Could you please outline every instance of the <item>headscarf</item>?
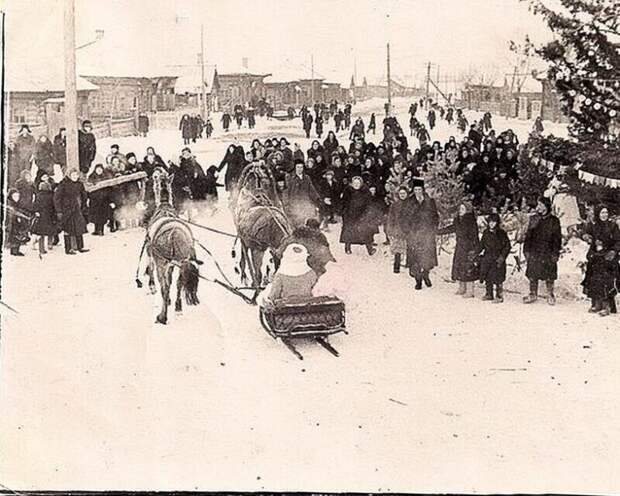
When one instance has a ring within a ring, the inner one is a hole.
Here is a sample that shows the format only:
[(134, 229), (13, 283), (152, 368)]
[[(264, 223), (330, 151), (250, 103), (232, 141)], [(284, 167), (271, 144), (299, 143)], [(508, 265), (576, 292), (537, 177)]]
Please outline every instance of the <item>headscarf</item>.
[(307, 264), (308, 252), (304, 246), (298, 243), (292, 243), (283, 251), (282, 261), (276, 273), (289, 276), (300, 276), (312, 270)]

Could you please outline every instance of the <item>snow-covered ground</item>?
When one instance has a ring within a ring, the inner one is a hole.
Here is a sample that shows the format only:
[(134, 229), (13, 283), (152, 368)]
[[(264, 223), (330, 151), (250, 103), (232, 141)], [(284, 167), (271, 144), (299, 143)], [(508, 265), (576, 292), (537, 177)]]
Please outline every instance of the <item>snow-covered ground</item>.
[[(67, 258), (59, 248), (41, 260), (30, 250), (25, 258), (2, 257), (2, 299), (20, 312), (2, 316), (0, 411), (0, 483), (12, 489), (150, 489), (462, 492), (535, 492), (610, 493), (620, 489), (620, 437), (618, 379), (619, 317), (602, 318), (588, 314), (586, 302), (562, 299), (554, 308), (541, 303), (525, 307), (514, 293), (500, 306), (476, 300), (454, 296), (455, 285), (445, 282), (451, 259), (443, 253), (433, 288), (416, 292), (407, 274), (392, 275), (389, 255), (384, 246), (371, 258), (360, 247), (347, 257), (337, 242), (338, 228), (328, 234), (351, 289), (347, 302), (348, 335), (338, 335), (330, 340), (342, 355), (337, 359), (315, 344), (299, 345), (306, 360), (300, 361), (261, 329), (256, 310), (221, 288), (201, 281), (199, 305), (171, 315), (168, 327), (153, 324), (160, 300), (135, 287), (134, 274), (143, 233), (137, 230), (122, 231), (99, 239), (86, 235), (90, 253)], [(298, 122), (260, 121), (254, 133), (244, 130), (223, 135), (217, 124), (216, 137), (191, 146), (203, 166), (218, 163), (232, 136), (245, 145), (253, 138), (284, 135), (308, 148)], [(158, 130), (146, 138), (114, 138), (125, 151), (141, 152), (151, 144), (166, 158), (178, 156), (182, 143), (177, 130)], [(210, 248), (233, 277), (230, 239), (197, 230), (194, 235)], [(217, 215), (201, 220), (216, 228), (231, 230), (231, 218), (223, 204)], [(358, 105), (353, 114), (382, 113), (379, 100)], [(509, 122), (524, 141), (532, 122)], [(396, 101), (403, 124), (409, 101)], [(441, 124), (433, 138), (457, 133)], [(207, 275), (215, 273), (209, 262), (200, 270)], [(113, 140), (100, 140), (104, 152)], [(503, 120), (494, 118), (496, 128), (503, 129)]]

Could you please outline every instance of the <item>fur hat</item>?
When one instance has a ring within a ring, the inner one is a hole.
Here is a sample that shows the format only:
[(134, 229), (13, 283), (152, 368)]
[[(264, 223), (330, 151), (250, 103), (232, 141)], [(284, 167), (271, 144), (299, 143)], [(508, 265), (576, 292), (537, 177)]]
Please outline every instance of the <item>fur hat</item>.
[(418, 177), (414, 177), (412, 181), (412, 187), (420, 187), (424, 188), (425, 186), (425, 184), (424, 179)]
[(135, 153), (131, 152), (130, 152), (126, 154), (125, 157), (128, 160), (133, 157), (133, 158), (137, 158), (136, 157)]
[(492, 213), (488, 215), (486, 219), (487, 221), (487, 223), (494, 222), (495, 222), (498, 227), (500, 224), (500, 216), (496, 213)]
[(546, 207), (547, 213), (550, 213), (552, 204), (550, 199), (546, 197), (542, 196), (543, 197), (538, 198), (538, 202), (542, 204)]

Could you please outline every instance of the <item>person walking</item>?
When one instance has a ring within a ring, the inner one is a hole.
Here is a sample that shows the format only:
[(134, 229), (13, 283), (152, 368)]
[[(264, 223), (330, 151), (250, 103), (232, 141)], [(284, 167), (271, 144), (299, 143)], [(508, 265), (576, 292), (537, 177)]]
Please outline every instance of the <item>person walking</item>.
[(524, 303), (529, 304), (536, 302), (538, 298), (538, 288), (540, 280), (544, 280), (547, 288), (547, 301), (549, 305), (555, 305), (554, 282), (558, 277), (557, 266), (562, 243), (561, 228), (559, 220), (551, 211), (551, 201), (545, 197), (541, 197), (538, 201), (536, 208), (536, 215), (531, 218), (525, 236), (523, 248), (527, 264), (526, 275), (529, 281), (530, 287), (529, 295), (523, 298)]
[(363, 179), (359, 176), (354, 176), (351, 181), (351, 185), (347, 187), (344, 191), (342, 199), (342, 215), (343, 223), (340, 238), (340, 242), (345, 244), (345, 254), (352, 254), (351, 245), (363, 245), (366, 247), (368, 254), (372, 256), (376, 251), (373, 246), (374, 228), (371, 222), (372, 213), (371, 208), (372, 198), (368, 188), (364, 186)]
[(408, 233), (407, 246), (407, 261), (410, 275), (416, 279), (416, 290), (422, 290), (422, 282), (431, 287), (430, 271), (438, 265), (436, 245), (436, 235), (439, 217), (435, 201), (425, 192), (423, 179), (414, 179), (413, 184), (413, 196), (408, 200), (407, 211), (404, 220), (403, 230)]
[(320, 198), (314, 186), (310, 177), (305, 171), (305, 167), (303, 162), (297, 162), (295, 165), (295, 172), (285, 175), (284, 208), (294, 228), (306, 225), (307, 218), (317, 218), (317, 209), (320, 204)]
[(492, 301), (495, 303), (503, 303), (503, 284), (506, 278), (506, 259), (510, 252), (511, 246), (507, 233), (500, 227), (500, 218), (498, 214), (492, 213), (487, 218), (488, 227), (484, 232), (480, 244), (480, 249), (481, 253), (480, 262), (480, 281), (484, 283), (486, 288), (486, 292), (482, 299), (485, 301)]
[(394, 257), (393, 262), (393, 273), (400, 273), (403, 255), (406, 254), (406, 246), (407, 234), (403, 229), (404, 221), (404, 215), (406, 214), (407, 202), (409, 195), (409, 191), (407, 187), (403, 185), (397, 188), (396, 192), (392, 195), (387, 218), (386, 227), (386, 236), (389, 242), (390, 250)]
[(472, 204), (467, 201), (463, 201), (458, 208), (458, 212), (451, 225), (437, 231), (441, 234), (455, 233), (456, 239), (456, 243), (452, 263), (451, 277), (453, 281), (458, 281), (459, 287), (456, 294), (468, 298), (474, 298), (474, 291), (475, 281), (479, 279), (479, 273), (477, 269), (476, 262), (477, 257), (480, 252), (480, 244), (479, 231), (476, 217), (474, 213)]
[(192, 139), (194, 126), (191, 118), (189, 114), (184, 114), (181, 119), (179, 125), (179, 129), (181, 133), (184, 145), (189, 145)]

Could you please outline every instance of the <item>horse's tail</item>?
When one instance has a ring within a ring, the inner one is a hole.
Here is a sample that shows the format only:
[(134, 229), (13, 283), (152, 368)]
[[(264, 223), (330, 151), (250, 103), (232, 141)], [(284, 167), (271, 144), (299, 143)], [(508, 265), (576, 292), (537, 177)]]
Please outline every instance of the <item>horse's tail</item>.
[(195, 264), (191, 262), (185, 262), (180, 268), (180, 282), (186, 303), (189, 305), (199, 305), (198, 293), (199, 271)]

